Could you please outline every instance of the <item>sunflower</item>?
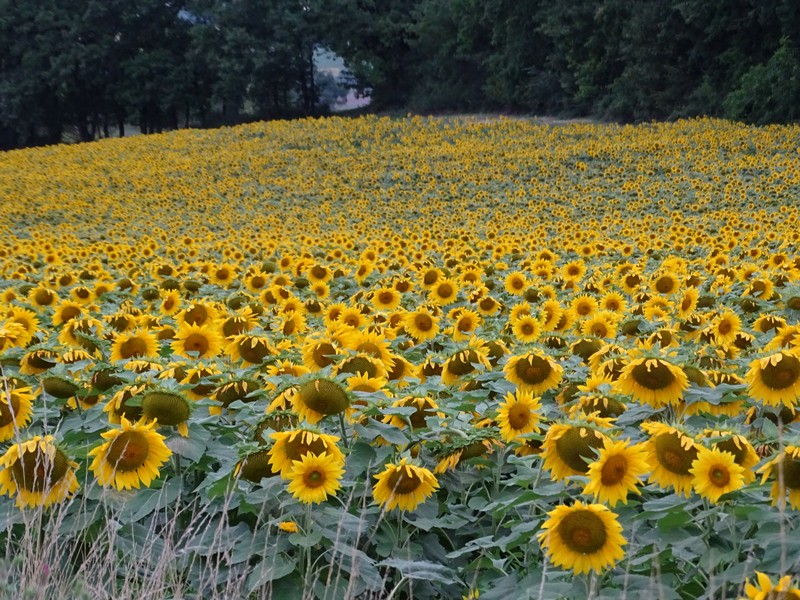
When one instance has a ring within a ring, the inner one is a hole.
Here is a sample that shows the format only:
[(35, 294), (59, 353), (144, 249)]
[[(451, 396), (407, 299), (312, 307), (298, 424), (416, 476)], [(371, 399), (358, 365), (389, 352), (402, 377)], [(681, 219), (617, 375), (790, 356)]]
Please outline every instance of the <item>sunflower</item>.
[(31, 289), (28, 294), (28, 300), (36, 309), (40, 310), (47, 308), (54, 307), (59, 300), (58, 293), (43, 286), (39, 286)]
[(512, 295), (521, 295), (528, 286), (528, 281), (524, 273), (517, 271), (510, 273), (505, 277), (504, 284), (505, 290)]
[(305, 367), (312, 371), (317, 371), (333, 364), (340, 353), (341, 355), (341, 347), (332, 337), (308, 337), (304, 343), (302, 349), (302, 360)]
[(788, 492), (788, 499), (790, 507), (795, 510), (800, 510), (800, 446), (787, 445), (781, 453), (761, 467), (757, 472), (762, 473), (762, 486), (770, 478), (774, 479), (771, 490), (772, 506), (780, 505), (785, 506), (786, 493)]
[(272, 467), (269, 462), (269, 450), (259, 450), (242, 457), (236, 465), (234, 472), (234, 476), (256, 483), (267, 477), (271, 477), (278, 474)]
[(76, 319), (71, 320), (62, 327), (58, 337), (58, 342), (65, 346), (83, 348), (91, 352), (97, 351), (97, 346), (91, 338), (98, 338), (102, 335), (103, 329), (103, 323), (96, 319), (89, 317), (90, 318)]
[(618, 393), (631, 395), (638, 401), (647, 403), (657, 408), (676, 403), (682, 398), (683, 393), (688, 387), (688, 379), (684, 371), (678, 366), (672, 364), (661, 358), (642, 357), (631, 361), (622, 371), (619, 377), (614, 383), (614, 388)]
[(573, 311), (577, 318), (583, 318), (591, 316), (597, 310), (599, 305), (596, 299), (588, 295), (582, 295), (574, 298), (571, 303), (570, 308)]
[(540, 312), (540, 320), (545, 331), (554, 331), (557, 327), (564, 313), (564, 309), (557, 300), (548, 300), (541, 305)]
[(364, 353), (381, 362), (386, 369), (391, 369), (394, 359), (392, 355), (389, 342), (383, 334), (373, 331), (360, 331), (353, 332), (344, 342), (347, 348), (358, 353)]
[(698, 448), (697, 457), (693, 462), (690, 471), (693, 477), (692, 481), (695, 492), (702, 497), (709, 499), (713, 503), (717, 503), (722, 495), (740, 489), (745, 484), (744, 469), (735, 462), (734, 454), (717, 449), (710, 450), (702, 446)]
[(515, 384), (521, 389), (529, 392), (535, 395), (539, 395), (544, 392), (557, 386), (561, 379), (563, 372), (563, 368), (547, 356), (537, 351), (520, 356), (511, 356), (503, 369), (507, 380)]
[(243, 333), (233, 337), (224, 348), (225, 353), (230, 356), (231, 360), (246, 367), (249, 366), (261, 365), (269, 357), (273, 355), (277, 352), (267, 337), (248, 333)]
[(166, 390), (153, 389), (144, 394), (142, 401), (142, 414), (147, 421), (158, 421), (158, 426), (175, 426), (181, 436), (187, 437), (189, 433), (187, 421), (191, 413), (190, 403), (180, 394)]
[(599, 302), (599, 308), (602, 310), (614, 313), (618, 315), (623, 315), (627, 309), (627, 303), (625, 300), (623, 295), (612, 291), (604, 295)]
[(451, 385), (461, 378), (472, 374), (482, 368), (488, 371), (492, 369), (488, 356), (488, 348), (477, 338), (473, 337), (470, 342), (469, 347), (455, 352), (447, 359), (443, 365), (441, 374), (442, 382), (446, 385)]
[(741, 328), (741, 320), (738, 315), (731, 310), (726, 310), (715, 318), (710, 324), (707, 329), (713, 338), (716, 344), (720, 346), (729, 346), (733, 344)]
[(178, 290), (165, 290), (160, 292), (159, 313), (165, 316), (172, 316), (180, 310), (181, 298)]
[(559, 481), (571, 476), (584, 475), (588, 472), (589, 464), (594, 458), (597, 450), (603, 446), (607, 437), (604, 433), (587, 421), (577, 421), (573, 423), (558, 423), (550, 426), (542, 444), (542, 456), (544, 460), (543, 467), (550, 471), (553, 479)]
[(237, 314), (231, 315), (221, 320), (220, 325), (221, 334), (226, 338), (232, 338), (236, 336), (247, 332), (255, 328), (258, 324), (258, 320), (257, 316), (252, 310), (250, 306), (247, 306)]
[(753, 330), (763, 333), (767, 333), (772, 330), (778, 331), (782, 327), (786, 326), (786, 321), (781, 317), (768, 314), (760, 317), (754, 321), (752, 326)]
[(614, 506), (620, 502), (627, 504), (627, 497), (630, 492), (641, 494), (637, 486), (643, 484), (641, 477), (650, 470), (646, 457), (646, 453), (640, 445), (631, 445), (629, 440), (621, 441), (616, 441), (606, 438), (596, 460), (589, 464), (587, 474), (589, 481), (583, 489), (583, 494), (592, 494), (598, 501)]
[(543, 324), (539, 319), (529, 315), (524, 315), (512, 321), (512, 331), (516, 339), (524, 343), (531, 343), (537, 340), (541, 335), (544, 330)]
[(398, 508), (403, 511), (413, 511), (432, 494), (439, 486), (435, 476), (427, 469), (409, 463), (407, 458), (403, 458), (398, 464), (387, 464), (383, 472), (375, 476), (376, 481), (372, 491), (376, 503), (382, 506), (383, 510), (389, 511)]
[(451, 332), (452, 338), (456, 341), (461, 341), (469, 338), (481, 324), (482, 320), (480, 315), (476, 311), (460, 309), (454, 321)]
[(25, 338), (26, 333), (24, 328), (20, 323), (6, 322), (0, 323), (0, 352), (12, 348), (23, 345), (18, 341)]
[(404, 320), (404, 327), (406, 332), (417, 342), (428, 340), (436, 336), (439, 330), (438, 321), (439, 319), (426, 309), (421, 308), (407, 314)]
[(134, 358), (144, 357), (151, 358), (158, 356), (158, 341), (155, 334), (149, 331), (143, 330), (138, 330), (127, 333), (122, 333), (116, 336), (111, 346), (110, 362), (114, 362)]
[(657, 275), (652, 282), (652, 289), (655, 293), (663, 295), (670, 295), (678, 291), (680, 284), (680, 278), (676, 273), (669, 271)]
[(220, 316), (220, 312), (216, 307), (206, 303), (193, 303), (178, 313), (175, 318), (180, 328), (187, 325), (194, 326), (202, 326), (211, 324), (218, 320)]
[(792, 407), (800, 397), (800, 351), (794, 350), (784, 350), (766, 357), (752, 361), (746, 377), (749, 394), (755, 399), (763, 402), (768, 405), (778, 406), (782, 403), (787, 406)]
[(212, 358), (218, 355), (222, 349), (223, 345), (223, 338), (216, 328), (209, 325), (184, 324), (179, 327), (174, 340), (171, 346), (172, 350), (176, 355), (184, 357), (208, 358)]
[(351, 403), (350, 396), (338, 381), (325, 378), (317, 378), (304, 383), (300, 388), (297, 394), (293, 396), (293, 407), (298, 416), (304, 419), (311, 424), (315, 424), (326, 416), (330, 416), (346, 412), (349, 408)]
[(507, 442), (519, 441), (522, 436), (532, 433), (540, 433), (542, 429), (537, 425), (541, 420), (541, 409), (540, 398), (534, 396), (529, 392), (519, 390), (515, 393), (510, 393), (505, 396), (505, 402), (498, 407), (496, 420), (499, 427), (502, 439)]
[(748, 600), (800, 600), (800, 588), (792, 585), (793, 575), (785, 575), (779, 579), (778, 584), (773, 584), (769, 576), (756, 570), (756, 584), (748, 582), (745, 585), (745, 592)]
[(294, 460), (292, 468), (288, 476), (290, 482), (287, 489), (297, 499), (306, 504), (320, 503), (326, 500), (329, 495), (334, 495), (341, 487), (340, 480), (344, 473), (343, 465), (335, 457), (326, 453), (319, 454), (307, 453), (298, 460)]
[(232, 381), (228, 381), (216, 387), (210, 397), (221, 404), (221, 406), (209, 406), (209, 413), (213, 415), (219, 415), (233, 403), (237, 401), (247, 403), (256, 400), (252, 395), (256, 392), (262, 389), (258, 381), (251, 379), (237, 378)]
[(116, 424), (120, 423), (122, 418), (126, 418), (130, 421), (135, 421), (140, 419), (142, 415), (142, 409), (140, 405), (131, 402), (134, 398), (138, 398), (147, 388), (147, 384), (139, 383), (126, 386), (116, 392), (106, 404), (103, 409), (108, 415), (109, 423)]
[(445, 306), (456, 301), (459, 289), (457, 282), (451, 279), (441, 279), (428, 291), (428, 301), (439, 306)]
[(372, 292), (371, 299), (372, 303), (376, 310), (381, 311), (393, 311), (399, 307), (402, 299), (402, 294), (393, 287), (382, 287)]
[(33, 375), (40, 374), (56, 366), (58, 360), (58, 356), (54, 351), (46, 349), (32, 350), (24, 355), (21, 359), (19, 373), (23, 375)]
[(650, 422), (641, 424), (641, 428), (651, 436), (644, 444), (651, 470), (649, 480), (666, 489), (674, 488), (677, 494), (687, 496), (691, 493), (693, 478), (691, 471), (692, 466), (698, 455), (699, 447), (690, 436), (675, 428), (664, 423), (654, 422)]
[(47, 506), (67, 500), (79, 487), (75, 471), (78, 465), (69, 459), (65, 453), (56, 445), (53, 435), (37, 436), (26, 441), (12, 445), (0, 459), (0, 494), (17, 495), (16, 504), (19, 508)]
[(14, 341), (14, 346), (24, 347), (28, 345), (33, 338), (39, 326), (39, 321), (35, 312), (21, 307), (11, 307), (6, 314), (6, 323), (15, 323), (22, 326), (23, 332), (17, 335)]
[(542, 526), (543, 531), (538, 534), (538, 540), (555, 565), (567, 569), (571, 569), (577, 574), (592, 572), (599, 573), (606, 568), (611, 567), (624, 557), (623, 546), (627, 543), (622, 534), (622, 527), (617, 520), (617, 515), (601, 504), (584, 504), (580, 500), (569, 506), (561, 505), (548, 513), (548, 518)]
[(82, 317), (85, 309), (83, 305), (73, 301), (67, 300), (63, 300), (55, 307), (51, 318), (53, 326), (57, 327), (73, 319)]
[(333, 457), (340, 466), (344, 465), (345, 457), (337, 445), (340, 438), (331, 435), (319, 433), (303, 429), (275, 432), (269, 435), (275, 442), (269, 451), (269, 463), (274, 471), (280, 472), (281, 477), (285, 479), (289, 478), (295, 461), (301, 460), (306, 454), (325, 455)]
[(686, 320), (693, 314), (697, 306), (699, 295), (699, 291), (693, 287), (689, 287), (684, 292), (681, 298), (677, 303), (677, 318), (681, 320)]
[(582, 335), (593, 336), (600, 338), (615, 338), (617, 334), (616, 323), (616, 319), (615, 314), (601, 311), (586, 319), (581, 326), (581, 331)]
[(723, 431), (710, 429), (706, 429), (702, 433), (703, 438), (710, 440), (712, 449), (727, 452), (733, 455), (736, 463), (742, 467), (743, 471), (744, 483), (747, 484), (754, 482), (755, 477), (753, 469), (759, 462), (760, 458), (751, 444), (744, 436), (728, 431)]
[(26, 386), (18, 387), (14, 383), (5, 378), (0, 380), (0, 442), (4, 442), (13, 438), (20, 430), (28, 425), (32, 417), (34, 395), (31, 388)]
[(416, 410), (409, 415), (385, 415), (383, 421), (399, 428), (404, 428), (410, 425), (414, 429), (419, 429), (427, 427), (426, 418), (436, 416), (444, 417), (443, 413), (437, 413), (438, 405), (431, 397), (422, 397), (408, 396), (394, 401), (391, 407), (413, 408)]
[(498, 312), (503, 306), (491, 296), (485, 295), (476, 300), (476, 308), (479, 313), (484, 316), (491, 316)]
[(159, 470), (173, 453), (164, 443), (164, 436), (154, 430), (157, 424), (155, 421), (145, 424), (141, 422), (132, 424), (123, 416), (121, 420), (121, 428), (107, 431), (101, 434), (106, 442), (89, 452), (87, 455), (94, 458), (89, 468), (102, 486), (112, 486), (118, 490), (139, 488), (142, 483), (147, 488), (159, 475)]

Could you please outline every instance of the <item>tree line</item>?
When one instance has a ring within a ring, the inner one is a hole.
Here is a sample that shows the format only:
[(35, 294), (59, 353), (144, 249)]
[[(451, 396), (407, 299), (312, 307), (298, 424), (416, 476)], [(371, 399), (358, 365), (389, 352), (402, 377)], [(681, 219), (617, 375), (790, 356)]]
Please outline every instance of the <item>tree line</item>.
[(800, 108), (800, 5), (796, 0), (26, 0), (0, 0), (0, 147), (8, 148), (59, 142), (68, 131), (82, 141), (124, 132), (132, 123), (144, 133), (189, 126), (205, 127), (257, 119), (281, 118), (324, 113), (314, 55), (316, 49), (328, 48), (346, 60), (351, 85), (370, 90), (376, 110), (396, 109), (426, 112), (495, 110), (542, 114), (584, 115), (629, 122), (706, 114), (760, 123), (796, 121)]

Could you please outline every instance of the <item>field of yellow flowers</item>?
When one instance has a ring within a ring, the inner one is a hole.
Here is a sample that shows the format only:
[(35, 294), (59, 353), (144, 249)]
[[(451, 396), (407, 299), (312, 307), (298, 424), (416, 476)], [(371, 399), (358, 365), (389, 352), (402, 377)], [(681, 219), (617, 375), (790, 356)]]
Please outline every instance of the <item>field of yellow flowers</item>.
[(800, 598), (800, 259), (800, 127), (754, 128), (712, 119), (632, 126), (573, 124), (550, 127), (525, 121), (368, 117), (277, 122), (0, 153), (0, 542), (1, 593), (34, 598), (558, 598)]

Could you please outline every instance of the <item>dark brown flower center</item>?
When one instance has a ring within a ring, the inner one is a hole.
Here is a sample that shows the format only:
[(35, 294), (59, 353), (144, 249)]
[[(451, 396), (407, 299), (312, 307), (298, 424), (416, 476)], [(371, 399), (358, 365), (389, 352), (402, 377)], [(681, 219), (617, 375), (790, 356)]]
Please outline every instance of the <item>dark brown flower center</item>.
[(183, 423), (188, 419), (190, 412), (189, 406), (187, 402), (184, 398), (177, 394), (162, 392), (150, 392), (145, 395), (142, 401), (143, 414), (150, 419), (157, 419), (158, 424), (171, 426)]
[(406, 468), (404, 466), (399, 470), (395, 471), (388, 476), (387, 482), (389, 489), (393, 490), (393, 494), (409, 494), (418, 489), (423, 483), (421, 479), (413, 470), (409, 476)]
[(782, 359), (776, 364), (769, 363), (761, 371), (761, 379), (766, 386), (774, 390), (780, 390), (794, 385), (800, 378), (800, 361), (795, 357), (788, 354), (782, 353)]
[(109, 464), (117, 471), (132, 471), (137, 469), (145, 464), (149, 455), (150, 445), (146, 436), (141, 431), (125, 431), (120, 434), (112, 441), (107, 450), (106, 459)]
[(628, 462), (625, 456), (617, 454), (609, 457), (605, 462), (601, 470), (601, 481), (603, 485), (608, 486), (614, 485), (620, 483), (624, 478), (627, 472), (628, 466)]
[(333, 415), (341, 413), (349, 407), (350, 401), (346, 391), (336, 382), (324, 379), (319, 379), (307, 383), (301, 387), (299, 394), (300, 399), (305, 406), (319, 413), (326, 415)]
[(517, 430), (522, 430), (531, 422), (531, 416), (530, 409), (525, 404), (515, 404), (508, 409), (508, 423), (511, 428)]
[(588, 510), (577, 510), (565, 516), (557, 526), (556, 532), (567, 547), (574, 552), (581, 554), (592, 554), (602, 549), (606, 542), (607, 537), (605, 525), (600, 517)]
[(651, 390), (660, 390), (669, 387), (676, 379), (674, 374), (667, 364), (654, 359), (646, 361), (633, 367), (631, 374), (635, 382), (642, 387)]
[(200, 333), (193, 333), (188, 335), (184, 341), (184, 347), (186, 352), (197, 352), (200, 357), (205, 356), (208, 352), (210, 348), (210, 344), (208, 338), (204, 335)]
[(661, 466), (672, 473), (683, 476), (689, 476), (693, 461), (697, 458), (697, 449), (692, 446), (687, 450), (681, 444), (681, 437), (676, 433), (670, 433), (668, 434), (661, 434), (656, 437), (655, 442), (656, 455)]
[(423, 332), (427, 332), (433, 329), (433, 320), (429, 315), (425, 314), (417, 314), (414, 318), (414, 324), (417, 329)]
[(125, 359), (147, 355), (148, 350), (146, 341), (140, 337), (132, 337), (120, 345), (119, 350), (121, 358)]
[(525, 384), (533, 385), (541, 383), (547, 380), (552, 371), (552, 367), (547, 359), (534, 355), (532, 355), (517, 361), (514, 368), (517, 375)]
[(66, 457), (60, 450), (56, 450), (52, 457), (48, 457), (39, 447), (32, 452), (25, 451), (11, 466), (11, 474), (17, 486), (30, 492), (45, 492), (53, 487), (67, 473), (68, 465)]
[[(595, 450), (603, 446), (603, 438), (596, 432), (589, 429), (577, 427), (571, 427), (555, 443), (557, 453), (560, 459), (571, 468), (576, 471), (582, 473), (588, 472), (588, 462), (595, 459)], [(581, 429), (583, 429), (585, 435), (581, 435)]]

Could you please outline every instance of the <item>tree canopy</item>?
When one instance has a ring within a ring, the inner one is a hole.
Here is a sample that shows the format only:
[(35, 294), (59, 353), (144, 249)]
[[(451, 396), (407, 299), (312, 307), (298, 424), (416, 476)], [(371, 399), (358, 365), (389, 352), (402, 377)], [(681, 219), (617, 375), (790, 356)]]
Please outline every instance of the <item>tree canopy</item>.
[(132, 123), (145, 133), (186, 126), (211, 126), (248, 120), (318, 114), (325, 109), (319, 83), (337, 84), (315, 72), (314, 50), (328, 48), (346, 60), (352, 86), (370, 90), (375, 108), (430, 112), (489, 110), (594, 116), (628, 122), (708, 114), (762, 123), (796, 120), (800, 101), (800, 6), (793, 0), (63, 0), (0, 1), (0, 149), (59, 142), (68, 130), (81, 141), (124, 131)]

